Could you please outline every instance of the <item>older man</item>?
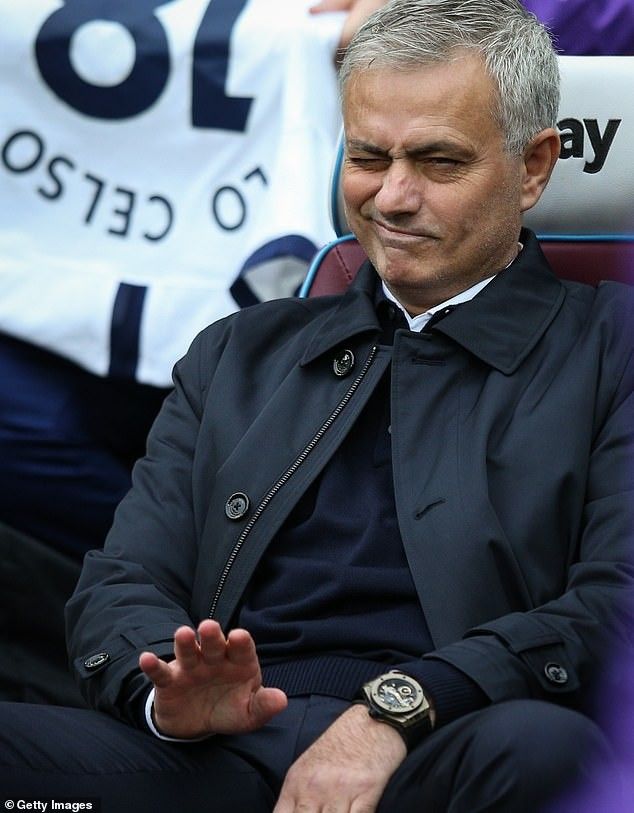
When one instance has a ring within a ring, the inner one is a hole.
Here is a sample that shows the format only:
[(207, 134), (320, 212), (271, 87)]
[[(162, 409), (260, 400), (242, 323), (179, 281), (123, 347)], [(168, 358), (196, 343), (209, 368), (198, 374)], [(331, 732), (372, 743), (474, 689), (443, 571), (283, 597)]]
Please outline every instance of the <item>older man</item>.
[[(26, 781), (31, 792), (85, 793), (136, 810), (289, 811), (537, 811), (608, 749), (590, 710), (595, 677), (613, 639), (626, 638), (623, 597), (631, 586), (632, 352), (624, 327), (634, 308), (630, 290), (612, 283), (593, 288), (559, 281), (549, 269), (533, 234), (521, 227), (522, 214), (539, 200), (559, 153), (557, 59), (544, 28), (514, 0), (396, 0), (374, 15), (352, 41), (341, 70), (346, 149), (343, 182), (348, 219), (371, 260), (344, 297), (271, 302), (223, 320), (201, 334), (175, 370), (175, 385), (150, 435), (147, 456), (136, 468), (133, 489), (120, 506), (104, 551), (90, 554), (68, 613), (71, 652), (80, 683), (95, 712), (4, 706), (0, 714), (4, 782)], [(37, 725), (37, 747), (22, 736), (26, 725)]]

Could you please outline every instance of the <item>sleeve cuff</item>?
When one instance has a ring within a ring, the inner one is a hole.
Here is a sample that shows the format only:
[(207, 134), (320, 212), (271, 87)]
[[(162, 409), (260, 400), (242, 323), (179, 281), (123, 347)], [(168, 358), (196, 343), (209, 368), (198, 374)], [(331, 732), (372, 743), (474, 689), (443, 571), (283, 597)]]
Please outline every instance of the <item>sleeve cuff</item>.
[(399, 664), (397, 668), (419, 681), (430, 696), (436, 716), (435, 728), (437, 728), (471, 712), (482, 708), (489, 704), (489, 699), (482, 689), (467, 675), (444, 661), (425, 658), (404, 664)]
[(190, 743), (203, 741), (213, 736), (213, 734), (206, 735), (195, 738), (179, 738), (163, 735), (157, 728), (154, 722), (152, 711), (155, 693), (155, 689), (153, 687), (149, 693), (145, 702), (145, 722), (151, 733), (156, 737), (164, 741), (180, 743)]

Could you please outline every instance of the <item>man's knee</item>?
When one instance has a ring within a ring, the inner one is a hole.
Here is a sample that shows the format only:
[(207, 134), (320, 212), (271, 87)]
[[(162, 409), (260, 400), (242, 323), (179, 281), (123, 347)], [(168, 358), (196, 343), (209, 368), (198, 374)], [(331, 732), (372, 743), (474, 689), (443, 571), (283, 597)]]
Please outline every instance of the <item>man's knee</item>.
[(512, 701), (491, 706), (482, 714), (474, 736), (474, 746), (495, 755), (508, 755), (510, 759), (520, 762), (529, 769), (540, 767), (544, 771), (556, 770), (557, 765), (583, 760), (584, 753), (600, 752), (607, 747), (607, 742), (596, 724), (581, 713), (550, 703), (532, 700), (522, 701)]
[(413, 813), (422, 809), (447, 813), (473, 813), (477, 811), (499, 811), (503, 813), (535, 813), (577, 781), (581, 781), (610, 750), (597, 725), (581, 714), (549, 703), (528, 700), (496, 704), (441, 728), (409, 756), (388, 787), (379, 809), (383, 813)]
[[(609, 754), (609, 747), (599, 728), (590, 719), (579, 713), (553, 704), (539, 701), (513, 701), (492, 706), (480, 715), (469, 744), (469, 750), (457, 773), (457, 784), (460, 788), (462, 773), (465, 787), (471, 787), (476, 774), (480, 775), (480, 785), (488, 786), (487, 791), (492, 803), (489, 809), (506, 809), (536, 811), (572, 784), (581, 780), (598, 762)], [(455, 809), (462, 810), (477, 809), (466, 804)]]

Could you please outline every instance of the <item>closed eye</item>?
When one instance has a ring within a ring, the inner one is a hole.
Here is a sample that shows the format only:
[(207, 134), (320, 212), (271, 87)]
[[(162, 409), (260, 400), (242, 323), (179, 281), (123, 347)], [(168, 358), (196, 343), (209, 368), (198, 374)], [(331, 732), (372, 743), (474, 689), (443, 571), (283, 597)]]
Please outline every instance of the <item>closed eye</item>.
[(433, 156), (426, 159), (429, 162), (433, 164), (444, 165), (457, 165), (461, 162), (456, 159), (444, 156)]
[(348, 156), (348, 162), (355, 166), (371, 169), (378, 169), (388, 165), (390, 160), (388, 159), (377, 157)]

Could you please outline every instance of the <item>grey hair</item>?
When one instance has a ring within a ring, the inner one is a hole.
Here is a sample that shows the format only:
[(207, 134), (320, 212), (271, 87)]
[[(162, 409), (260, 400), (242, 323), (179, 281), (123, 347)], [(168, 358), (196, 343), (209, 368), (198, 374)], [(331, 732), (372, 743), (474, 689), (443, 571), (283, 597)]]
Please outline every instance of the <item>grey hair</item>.
[(486, 69), (499, 91), (491, 112), (504, 135), (507, 152), (517, 155), (521, 154), (534, 135), (544, 129), (556, 126), (559, 103), (559, 69), (557, 56), (549, 32), (518, 0), (392, 0), (372, 15), (358, 31), (348, 47), (341, 64), (339, 78), (340, 92), (343, 100), (348, 81), (353, 73), (375, 67), (409, 70), (439, 62), (452, 61), (468, 48), (480, 54)]

